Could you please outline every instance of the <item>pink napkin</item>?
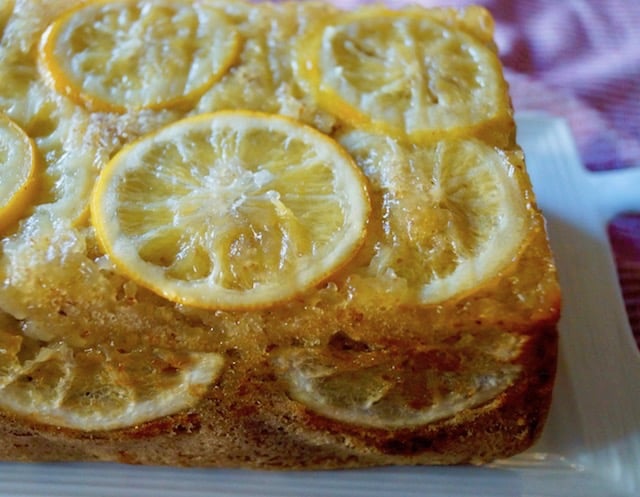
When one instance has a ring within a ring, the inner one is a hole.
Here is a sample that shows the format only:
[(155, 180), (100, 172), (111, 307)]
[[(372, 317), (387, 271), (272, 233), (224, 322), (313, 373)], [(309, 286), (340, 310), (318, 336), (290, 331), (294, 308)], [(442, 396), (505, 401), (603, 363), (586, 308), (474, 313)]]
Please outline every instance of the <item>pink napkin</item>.
[[(474, 3), (483, 5), (491, 11), (496, 21), (496, 39), (510, 85), (515, 110), (542, 110), (565, 118), (570, 125), (585, 167), (593, 171), (640, 166), (640, 0), (387, 0), (390, 7), (416, 3), (426, 6), (462, 6)], [(637, 342), (640, 347), (640, 213), (614, 219), (608, 228), (631, 326)], [(376, 2), (368, 0), (335, 0), (336, 4), (346, 8)]]

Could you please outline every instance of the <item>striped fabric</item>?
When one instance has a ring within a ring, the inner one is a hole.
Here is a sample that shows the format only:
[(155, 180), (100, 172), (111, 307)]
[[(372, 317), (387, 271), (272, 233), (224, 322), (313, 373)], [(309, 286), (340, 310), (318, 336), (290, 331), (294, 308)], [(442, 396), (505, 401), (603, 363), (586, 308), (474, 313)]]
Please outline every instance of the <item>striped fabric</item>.
[(640, 348), (640, 213), (632, 213), (616, 217), (609, 225), (609, 235), (614, 252), (621, 286), (623, 291), (628, 317), (638, 345)]

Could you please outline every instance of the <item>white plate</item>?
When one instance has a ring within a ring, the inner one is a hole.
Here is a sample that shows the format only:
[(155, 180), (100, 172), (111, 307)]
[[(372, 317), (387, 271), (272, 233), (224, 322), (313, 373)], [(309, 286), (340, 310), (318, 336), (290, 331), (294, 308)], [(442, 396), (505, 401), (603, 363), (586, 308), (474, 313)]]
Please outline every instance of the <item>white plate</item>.
[(232, 470), (189, 470), (170, 468), (136, 467), (112, 464), (0, 464), (0, 497), (43, 496), (55, 497), (124, 495), (128, 497), (265, 496), (396, 496), (473, 497), (637, 496), (640, 492), (640, 360), (625, 313), (606, 234), (606, 221), (619, 211), (640, 210), (640, 169), (603, 173), (587, 173), (582, 166), (568, 129), (562, 120), (539, 114), (519, 115), (519, 140), (525, 150), (530, 171), (539, 202), (547, 217), (551, 241), (556, 255), (564, 297), (558, 379), (549, 420), (541, 439), (532, 450), (515, 458), (498, 462), (490, 467), (390, 468), (355, 471), (309, 472), (267, 472)]

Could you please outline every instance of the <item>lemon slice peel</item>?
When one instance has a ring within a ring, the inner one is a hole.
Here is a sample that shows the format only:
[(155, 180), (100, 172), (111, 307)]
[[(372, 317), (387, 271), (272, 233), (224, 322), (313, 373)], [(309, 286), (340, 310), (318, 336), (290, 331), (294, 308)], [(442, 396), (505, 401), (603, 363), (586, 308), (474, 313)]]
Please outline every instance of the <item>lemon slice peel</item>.
[[(332, 139), (308, 126), (286, 117), (247, 111), (223, 111), (184, 119), (124, 148), (101, 173), (92, 197), (91, 212), (98, 239), (114, 264), (131, 279), (172, 301), (201, 308), (254, 309), (288, 301), (328, 278), (351, 260), (364, 241), (370, 210), (366, 179), (348, 154)], [(154, 149), (176, 160), (171, 164), (139, 166), (154, 155)], [(119, 198), (128, 180), (131, 200)], [(152, 247), (165, 249), (169, 256), (153, 255)], [(138, 217), (152, 220), (139, 231)], [(194, 150), (185, 145), (185, 136), (189, 136)], [(157, 188), (154, 194), (149, 182)]]
[[(123, 113), (127, 111), (145, 109), (183, 108), (189, 106), (228, 71), (239, 55), (242, 39), (222, 11), (202, 3), (192, 3), (179, 0), (148, 1), (107, 0), (88, 4), (81, 4), (65, 13), (48, 26), (40, 39), (38, 65), (44, 80), (55, 90), (92, 111)], [(174, 38), (162, 34), (168, 29), (178, 29), (180, 22), (189, 34)], [(192, 23), (217, 26), (207, 34)], [(130, 10), (129, 26), (124, 27), (118, 25)], [(99, 42), (108, 43), (108, 47), (99, 47)]]
[[(350, 353), (348, 357), (340, 358), (319, 350), (286, 349), (280, 352), (275, 360), (275, 366), (286, 382), (291, 397), (314, 413), (340, 422), (386, 430), (396, 430), (416, 427), (446, 420), (469, 410), (500, 401), (500, 394), (509, 388), (517, 379), (522, 370), (521, 366), (498, 360), (489, 354), (476, 351), (450, 349), (434, 347), (424, 351), (420, 347), (409, 354), (399, 355), (369, 351), (362, 353)], [(403, 361), (412, 364), (411, 375), (398, 365)]]
[(396, 288), (399, 301), (421, 305), (437, 305), (448, 299), (464, 297), (503, 274), (522, 253), (533, 230), (532, 205), (520, 197), (521, 178), (510, 155), (479, 140), (464, 138), (445, 139), (426, 145), (408, 146), (397, 140), (363, 131), (351, 131), (341, 136), (340, 141), (369, 176), (376, 199), (376, 209), (380, 211), (377, 230), (380, 238), (369, 250), (370, 257), (349, 279), (356, 286), (361, 278), (372, 278), (376, 285)]
[(0, 115), (0, 233), (10, 228), (23, 214), (38, 191), (38, 153), (34, 142), (14, 121)]
[[(138, 363), (133, 365), (119, 357), (93, 351), (77, 351), (63, 343), (51, 343), (40, 348), (33, 358), (20, 363), (18, 353), (26, 339), (12, 333), (0, 330), (0, 407), (27, 417), (35, 422), (84, 431), (100, 431), (127, 428), (187, 409), (198, 402), (223, 371), (224, 359), (220, 354), (208, 352), (175, 352), (157, 349), (135, 357)], [(142, 374), (137, 370), (150, 364), (148, 372)], [(79, 378), (77, 374), (80, 370), (92, 378)], [(154, 370), (154, 363), (158, 364), (165, 370)]]
[[(443, 24), (427, 15), (409, 10), (391, 10), (384, 8), (374, 8), (341, 17), (328, 24), (317, 26), (305, 36), (296, 55), (295, 72), (303, 87), (310, 92), (319, 106), (335, 114), (351, 126), (416, 142), (435, 140), (444, 136), (467, 135), (509, 115), (511, 111), (505, 91), (506, 85), (496, 53), (482, 42), (463, 30)], [(457, 71), (448, 70), (453, 63), (459, 67)]]

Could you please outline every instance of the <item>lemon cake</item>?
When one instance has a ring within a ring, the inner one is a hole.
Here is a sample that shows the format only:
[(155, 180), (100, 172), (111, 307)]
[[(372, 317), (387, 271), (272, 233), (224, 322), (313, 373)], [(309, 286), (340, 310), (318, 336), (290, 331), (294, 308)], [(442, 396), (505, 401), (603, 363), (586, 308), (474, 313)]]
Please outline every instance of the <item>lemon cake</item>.
[(249, 3), (211, 0), (3, 0), (0, 11), (0, 459), (16, 461), (114, 461), (140, 464), (262, 468), (339, 468), (397, 464), (477, 464), (513, 455), (531, 446), (541, 432), (549, 408), (555, 373), (560, 292), (545, 230), (517, 143), (508, 90), (493, 40), (492, 18), (481, 6), (462, 9), (370, 6), (347, 12), (322, 2)]

